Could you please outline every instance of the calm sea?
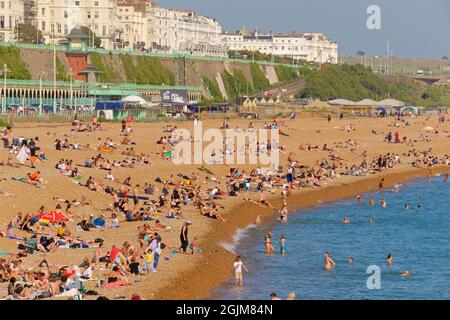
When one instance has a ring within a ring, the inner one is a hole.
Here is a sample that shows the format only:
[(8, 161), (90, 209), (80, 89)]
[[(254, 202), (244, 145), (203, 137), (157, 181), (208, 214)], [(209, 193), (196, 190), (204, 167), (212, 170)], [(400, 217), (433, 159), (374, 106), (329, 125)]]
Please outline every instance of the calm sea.
[[(358, 205), (356, 199), (321, 205), (317, 207), (291, 214), (287, 225), (282, 225), (278, 222), (271, 226), (276, 254), (270, 257), (264, 256), (264, 238), (265, 228), (253, 226), (239, 231), (235, 237), (236, 243), (226, 247), (234, 250), (243, 257), (243, 261), (250, 270), (249, 274), (244, 274), (244, 287), (239, 289), (234, 286), (233, 278), (212, 291), (214, 299), (267, 299), (272, 292), (285, 299), (290, 292), (295, 292), (297, 299), (450, 299), (450, 195), (450, 184), (444, 184), (441, 177), (434, 177), (430, 183), (423, 178), (403, 184), (399, 192), (386, 191), (381, 194), (373, 193), (377, 206), (371, 207), (368, 202), (370, 194), (365, 194), (363, 206)], [(380, 278), (381, 289), (368, 289), (367, 284), (368, 277), (367, 268), (373, 265), (379, 266), (381, 271)], [(325, 272), (323, 262), (323, 251), (329, 251), (338, 266), (330, 272)], [(287, 247), (285, 257), (279, 254), (279, 238), (283, 233), (286, 238)], [(393, 254), (393, 264), (390, 268), (386, 263), (386, 257), (389, 252)], [(382, 208), (378, 202), (383, 197), (387, 202), (387, 208)], [(411, 277), (401, 277), (404, 270), (411, 271)], [(351, 224), (342, 224), (343, 217), (351, 218)], [(354, 262), (351, 266), (347, 262), (349, 257), (354, 257)], [(374, 224), (369, 224), (370, 217), (376, 220)], [(405, 209), (405, 204), (409, 204), (411, 208)]]

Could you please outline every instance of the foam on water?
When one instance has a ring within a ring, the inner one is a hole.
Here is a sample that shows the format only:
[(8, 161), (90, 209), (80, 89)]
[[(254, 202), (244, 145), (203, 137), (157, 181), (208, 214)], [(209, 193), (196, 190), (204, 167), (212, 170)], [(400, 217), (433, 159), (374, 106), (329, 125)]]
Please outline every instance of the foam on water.
[(247, 227), (236, 230), (235, 234), (232, 236), (233, 240), (233, 243), (229, 243), (225, 241), (222, 241), (219, 243), (221, 247), (230, 252), (236, 255), (237, 255), (237, 250), (236, 252), (237, 247), (242, 240), (243, 239), (249, 236), (249, 231), (258, 227), (256, 224), (251, 224), (247, 226)]

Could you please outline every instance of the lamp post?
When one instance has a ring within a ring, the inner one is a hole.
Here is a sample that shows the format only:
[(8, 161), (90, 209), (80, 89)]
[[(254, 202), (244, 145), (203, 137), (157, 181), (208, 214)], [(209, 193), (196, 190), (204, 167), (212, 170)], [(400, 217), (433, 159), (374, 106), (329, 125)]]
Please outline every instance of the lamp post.
[(56, 81), (57, 77), (56, 62), (56, 47), (55, 36), (54, 31), (52, 36), (53, 38), (53, 114), (56, 114), (57, 109), (56, 90)]
[(40, 83), (39, 100), (39, 115), (42, 115), (43, 112), (42, 107), (43, 107), (42, 102), (43, 101), (42, 96), (42, 86), (43, 76), (46, 74), (44, 73), (46, 72), (42, 71), (39, 76)]
[(70, 78), (70, 106), (72, 110), (73, 107), (73, 83), (72, 85), (73, 77), (72, 68), (70, 68), (70, 76), (69, 74)]
[(7, 82), (6, 84), (7, 78), (7, 73), (10, 72), (10, 71), (7, 66), (5, 63), (2, 71), (4, 78), (4, 84), (2, 100), (2, 113), (6, 113), (6, 88)]

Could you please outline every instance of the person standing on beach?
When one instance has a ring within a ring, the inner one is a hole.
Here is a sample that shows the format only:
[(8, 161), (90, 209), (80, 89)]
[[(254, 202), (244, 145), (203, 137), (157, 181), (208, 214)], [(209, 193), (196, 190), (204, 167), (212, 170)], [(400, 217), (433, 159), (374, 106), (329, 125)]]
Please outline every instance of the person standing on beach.
[(183, 226), (181, 229), (180, 234), (180, 239), (181, 245), (180, 250), (182, 250), (185, 254), (189, 244), (188, 235), (188, 228), (192, 223), (191, 221), (187, 221)]
[(233, 265), (235, 273), (236, 286), (241, 286), (243, 285), (243, 281), (242, 270), (243, 269), (247, 272), (249, 271), (243, 263), (240, 256), (237, 256)]
[(443, 181), (444, 183), (448, 183), (448, 179), (449, 175), (447, 172), (444, 176)]
[(378, 189), (380, 193), (383, 191), (385, 179), (383, 178), (382, 178), (379, 183)]
[(330, 252), (325, 251), (324, 254), (324, 258), (325, 270), (328, 271), (329, 271), (336, 266), (336, 264), (331, 257), (329, 253)]

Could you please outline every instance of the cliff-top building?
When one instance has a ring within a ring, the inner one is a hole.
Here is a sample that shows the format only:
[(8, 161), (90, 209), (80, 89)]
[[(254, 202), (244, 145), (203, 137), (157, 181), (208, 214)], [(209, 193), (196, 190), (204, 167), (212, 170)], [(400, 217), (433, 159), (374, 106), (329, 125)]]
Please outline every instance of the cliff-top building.
[(280, 33), (274, 34), (261, 34), (258, 32), (248, 33), (244, 31), (234, 33), (223, 33), (221, 37), (222, 39), (222, 44), (230, 50), (239, 51), (243, 50), (256, 51), (273, 56), (293, 58), (295, 60), (305, 60), (310, 62), (323, 63), (337, 63), (338, 55), (338, 46), (336, 42), (329, 40), (324, 34), (308, 33), (301, 34), (299, 33), (284, 34)]

